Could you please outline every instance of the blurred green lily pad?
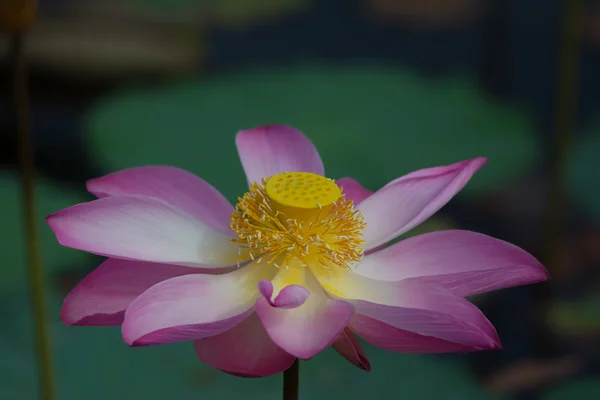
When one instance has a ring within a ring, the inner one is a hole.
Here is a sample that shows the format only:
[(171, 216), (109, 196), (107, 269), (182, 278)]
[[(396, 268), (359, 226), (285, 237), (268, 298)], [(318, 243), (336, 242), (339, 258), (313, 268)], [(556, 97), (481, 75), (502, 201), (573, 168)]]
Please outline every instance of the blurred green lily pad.
[[(23, 207), (20, 184), (18, 175), (5, 172), (0, 174), (0, 220), (3, 226), (2, 235), (0, 242), (0, 252), (2, 259), (2, 265), (0, 269), (0, 293), (11, 291), (23, 290), (24, 284), (27, 274), (27, 259)], [(36, 188), (37, 200), (37, 213), (39, 245), (44, 268), (47, 274), (61, 271), (79, 266), (85, 266), (85, 253), (63, 247), (58, 244), (53, 233), (45, 222), (44, 217), (49, 214), (84, 201), (79, 194), (76, 194), (55, 186), (44, 180), (38, 180)]]
[(241, 73), (150, 88), (125, 90), (98, 103), (87, 119), (86, 137), (89, 145), (108, 169), (115, 170), (145, 164), (172, 164), (201, 175), (234, 200), (246, 187), (234, 146), (234, 135), (239, 130), (267, 124), (289, 124), (305, 132), (316, 144), (324, 159), (328, 175), (335, 178), (353, 176), (373, 191), (396, 177), (417, 169), (451, 163), (481, 155), (489, 158), (489, 162), (466, 187), (465, 193), (476, 194), (518, 178), (537, 162), (540, 152), (529, 117), (507, 106), (488, 102), (471, 82), (460, 77), (433, 82), (402, 70), (378, 69), (352, 69), (298, 68), (293, 70)]

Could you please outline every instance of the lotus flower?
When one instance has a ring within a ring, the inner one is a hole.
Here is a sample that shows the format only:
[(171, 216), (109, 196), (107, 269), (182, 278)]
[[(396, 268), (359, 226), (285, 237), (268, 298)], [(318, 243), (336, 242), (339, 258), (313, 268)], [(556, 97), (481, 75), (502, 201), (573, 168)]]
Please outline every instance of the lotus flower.
[(234, 208), (215, 188), (193, 174), (170, 166), (148, 166), (124, 170), (87, 182), (87, 189), (99, 199), (62, 210), (46, 218), (61, 245), (109, 257), (67, 296), (60, 317), (68, 325), (121, 325), (124, 342), (134, 347), (192, 340), (199, 360), (236, 376), (254, 377), (267, 376), (286, 370), (296, 359), (309, 359), (330, 346), (355, 365), (367, 371), (371, 367), (355, 335), (376, 346), (393, 352), (418, 353), (459, 352), (500, 348), (500, 341), (492, 324), (465, 296), (549, 279), (547, 271), (534, 257), (516, 246), (478, 233), (456, 230), (427, 233), (384, 247), (390, 241), (426, 220), (451, 199), (486, 162), (484, 157), (412, 172), (371, 193), (350, 177), (334, 181), (325, 177), (323, 163), (313, 144), (300, 132), (288, 126), (269, 126), (238, 132), (235, 142), (250, 186)]

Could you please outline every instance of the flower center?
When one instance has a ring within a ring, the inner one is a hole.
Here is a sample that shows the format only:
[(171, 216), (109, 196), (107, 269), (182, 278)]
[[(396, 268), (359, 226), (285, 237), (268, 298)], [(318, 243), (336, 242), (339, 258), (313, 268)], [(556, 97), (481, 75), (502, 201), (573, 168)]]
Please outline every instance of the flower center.
[(231, 219), (231, 228), (239, 236), (232, 240), (247, 250), (240, 261), (254, 260), (265, 261), (279, 267), (287, 268), (291, 265), (318, 267), (329, 269), (337, 267), (348, 268), (355, 262), (362, 258), (363, 251), (360, 245), (363, 241), (362, 232), (366, 225), (360, 212), (353, 209), (353, 201), (345, 199), (340, 188), (332, 180), (316, 174), (303, 172), (290, 172), (276, 175), (263, 180), (261, 185), (254, 183), (243, 197), (239, 199)]

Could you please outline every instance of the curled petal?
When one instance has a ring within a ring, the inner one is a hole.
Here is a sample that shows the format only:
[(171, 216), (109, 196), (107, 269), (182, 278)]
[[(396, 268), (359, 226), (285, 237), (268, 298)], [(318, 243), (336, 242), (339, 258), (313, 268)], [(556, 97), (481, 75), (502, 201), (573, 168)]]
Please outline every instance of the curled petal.
[(484, 158), (479, 157), (474, 159), (457, 163), (447, 166), (424, 169), (406, 175), (391, 182), (363, 201), (358, 207), (364, 217), (367, 224), (364, 233), (365, 244), (364, 249), (369, 250), (385, 243), (397, 237), (423, 222), (442, 207), (463, 188), (473, 175), (479, 169), (488, 161)]
[(289, 126), (281, 125), (260, 126), (253, 129), (241, 131), (236, 135), (236, 143), (238, 151), (249, 185), (255, 182), (261, 183), (261, 179), (285, 172), (311, 172), (320, 175), (324, 175), (324, 167), (320, 156), (312, 142), (299, 131)]
[(342, 188), (343, 194), (345, 194), (345, 198), (348, 200), (352, 200), (355, 206), (357, 206), (364, 200), (374, 193), (365, 188), (357, 181), (351, 178), (341, 178), (336, 181), (337, 185)]
[(264, 280), (259, 283), (258, 287), (260, 292), (269, 303), (272, 306), (278, 308), (295, 308), (300, 306), (305, 302), (309, 295), (309, 292), (304, 287), (297, 285), (292, 285), (284, 287), (273, 299), (273, 295), (274, 291), (272, 281)]
[(253, 312), (252, 308), (259, 295), (257, 288), (258, 282), (273, 275), (272, 270), (258, 265), (250, 265), (227, 274), (219, 275), (186, 275), (164, 281), (150, 288), (132, 302), (126, 311), (122, 331), (125, 342), (134, 346), (169, 343), (213, 336), (224, 332), (234, 327)]
[(134, 299), (152, 286), (162, 281), (178, 276), (202, 272), (200, 269), (166, 264), (161, 264), (114, 259), (108, 259), (78, 284), (65, 299), (60, 315), (61, 320), (68, 325), (109, 326), (122, 324), (125, 310)]
[(308, 359), (314, 356), (331, 345), (348, 323), (354, 312), (354, 308), (349, 303), (339, 300), (328, 298), (318, 284), (307, 278), (307, 288), (309, 295), (305, 302), (299, 307), (289, 309), (275, 307), (264, 297), (259, 298), (256, 304), (256, 312), (271, 339), (280, 347), (292, 355), (302, 359)]
[(332, 345), (335, 350), (347, 360), (359, 368), (368, 372), (370, 372), (371, 368), (370, 363), (358, 341), (352, 332), (349, 328), (345, 328)]
[(238, 253), (237, 247), (229, 241), (229, 237), (197, 220), (182, 210), (155, 198), (135, 196), (111, 196), (74, 206), (50, 215), (46, 219), (61, 245), (100, 255), (117, 258), (201, 267), (208, 265), (215, 266), (230, 266), (237, 263)]
[(251, 315), (228, 331), (211, 337), (195, 340), (194, 345), (198, 358), (203, 362), (225, 372), (242, 377), (262, 377), (277, 374), (289, 368), (296, 358), (280, 348), (270, 339), (255, 313)]
[(296, 264), (291, 264), (284, 268), (279, 268), (274, 278), (270, 281), (265, 280), (259, 283), (259, 290), (272, 307), (295, 308), (303, 304), (309, 296), (309, 291), (303, 287), (306, 286), (306, 269)]
[(110, 196), (139, 195), (158, 198), (184, 211), (196, 219), (205, 223), (211, 227), (232, 236), (229, 226), (231, 215), (234, 211), (233, 207), (225, 197), (216, 189), (198, 176), (184, 170), (170, 166), (142, 166), (112, 173), (96, 179), (89, 180), (86, 185), (88, 190), (99, 198)]
[(409, 238), (365, 258), (355, 270), (357, 274), (378, 280), (395, 281), (412, 278), (442, 286), (462, 297), (503, 288), (540, 282), (549, 279), (548, 271), (531, 255), (518, 247), (506, 242), (475, 232), (456, 230), (448, 230), (429, 233)]

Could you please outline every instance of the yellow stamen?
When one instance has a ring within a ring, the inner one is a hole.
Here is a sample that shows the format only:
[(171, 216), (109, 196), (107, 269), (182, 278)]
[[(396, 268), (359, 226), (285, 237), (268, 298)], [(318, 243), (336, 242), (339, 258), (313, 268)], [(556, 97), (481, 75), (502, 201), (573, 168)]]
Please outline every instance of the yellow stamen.
[(291, 265), (318, 267), (329, 269), (335, 267), (349, 268), (351, 264), (361, 259), (363, 254), (360, 245), (363, 241), (362, 234), (365, 224), (361, 213), (353, 208), (353, 202), (345, 199), (340, 188), (330, 179), (312, 173), (293, 172), (276, 175), (263, 181), (261, 185), (255, 183), (243, 197), (239, 199), (231, 220), (231, 228), (239, 235), (234, 241), (247, 250), (242, 261), (260, 259), (279, 267), (287, 268)]

